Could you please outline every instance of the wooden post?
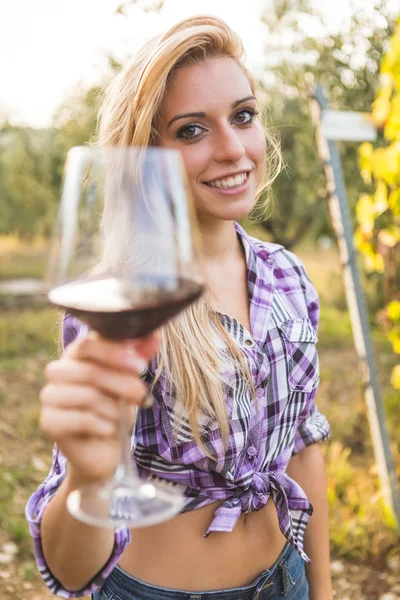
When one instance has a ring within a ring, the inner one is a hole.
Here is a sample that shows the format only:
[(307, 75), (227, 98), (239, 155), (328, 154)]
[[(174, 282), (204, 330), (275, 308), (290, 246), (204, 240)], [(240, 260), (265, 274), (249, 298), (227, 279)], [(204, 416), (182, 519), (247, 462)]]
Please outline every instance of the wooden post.
[[(334, 139), (325, 138), (322, 129), (323, 114), (327, 107), (324, 91), (321, 86), (317, 86), (311, 97), (311, 112), (314, 125), (318, 154), (323, 163), (329, 199), (329, 206), (333, 227), (337, 238), (344, 279), (347, 302), (351, 320), (354, 341), (360, 364), (362, 378), (365, 388), (365, 397), (373, 446), (384, 498), (399, 526), (400, 522), (400, 499), (394, 461), (392, 456), (380, 391), (368, 320), (366, 302), (360, 282), (353, 242), (353, 230), (338, 148), (335, 140), (340, 139), (340, 131), (335, 132)], [(344, 138), (349, 139), (349, 132), (345, 131)], [(356, 140), (361, 140), (358, 131)]]

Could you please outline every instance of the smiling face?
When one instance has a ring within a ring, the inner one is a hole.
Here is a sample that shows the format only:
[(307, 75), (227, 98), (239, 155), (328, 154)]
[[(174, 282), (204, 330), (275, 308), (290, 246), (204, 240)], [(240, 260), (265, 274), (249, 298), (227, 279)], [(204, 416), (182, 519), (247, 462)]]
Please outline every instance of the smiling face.
[(200, 222), (216, 219), (223, 220), (238, 220), (249, 214), (254, 206), (257, 188), (263, 179), (266, 148), (265, 136), (260, 122), (257, 117), (257, 102), (253, 95), (248, 78), (235, 60), (230, 58), (211, 58), (197, 64), (178, 69), (168, 84), (159, 113), (158, 128), (159, 134), (158, 145), (179, 149), (183, 158), (196, 208)]

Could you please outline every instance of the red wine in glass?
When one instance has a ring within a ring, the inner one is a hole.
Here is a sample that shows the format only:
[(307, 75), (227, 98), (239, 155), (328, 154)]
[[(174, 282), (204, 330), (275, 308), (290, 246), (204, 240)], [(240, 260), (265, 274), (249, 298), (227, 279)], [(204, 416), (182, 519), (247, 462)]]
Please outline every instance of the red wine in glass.
[(116, 340), (139, 338), (146, 336), (163, 325), (199, 298), (203, 290), (203, 283), (199, 280), (182, 277), (143, 276), (130, 281), (108, 277), (99, 277), (73, 281), (55, 288), (49, 294), (50, 301), (76, 317), (105, 338)]

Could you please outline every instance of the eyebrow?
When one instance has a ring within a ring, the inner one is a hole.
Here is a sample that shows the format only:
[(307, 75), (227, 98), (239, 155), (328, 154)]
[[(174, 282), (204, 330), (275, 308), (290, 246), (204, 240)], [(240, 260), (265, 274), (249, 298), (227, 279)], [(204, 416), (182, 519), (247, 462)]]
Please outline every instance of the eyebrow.
[[(192, 113), (187, 113), (179, 114), (173, 117), (169, 122), (167, 126), (168, 128), (174, 122), (179, 119), (181, 119), (191, 117), (204, 118), (207, 116), (205, 112), (190, 112)], [(232, 110), (244, 102), (251, 100), (256, 100), (256, 99), (254, 95), (250, 95), (232, 103), (231, 108), (232, 106)]]

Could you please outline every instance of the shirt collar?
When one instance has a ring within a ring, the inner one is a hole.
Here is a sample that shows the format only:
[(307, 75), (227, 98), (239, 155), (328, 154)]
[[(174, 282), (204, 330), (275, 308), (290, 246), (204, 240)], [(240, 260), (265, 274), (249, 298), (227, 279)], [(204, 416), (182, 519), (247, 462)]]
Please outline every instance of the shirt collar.
[(250, 310), (250, 315), (251, 333), (255, 341), (259, 343), (264, 343), (268, 330), (274, 292), (274, 285), (273, 266), (271, 255), (282, 248), (282, 246), (265, 242), (261, 242), (250, 236), (245, 231), (239, 224), (235, 222), (235, 228), (237, 233), (240, 237), (246, 254), (247, 267), (248, 295)]
[(262, 261), (266, 262), (270, 262), (270, 256), (276, 252), (283, 248), (283, 246), (278, 244), (267, 242), (261, 242), (252, 237), (236, 222), (233, 222), (237, 233), (240, 237), (242, 241), (245, 250), (247, 262), (251, 252), (254, 252)]

